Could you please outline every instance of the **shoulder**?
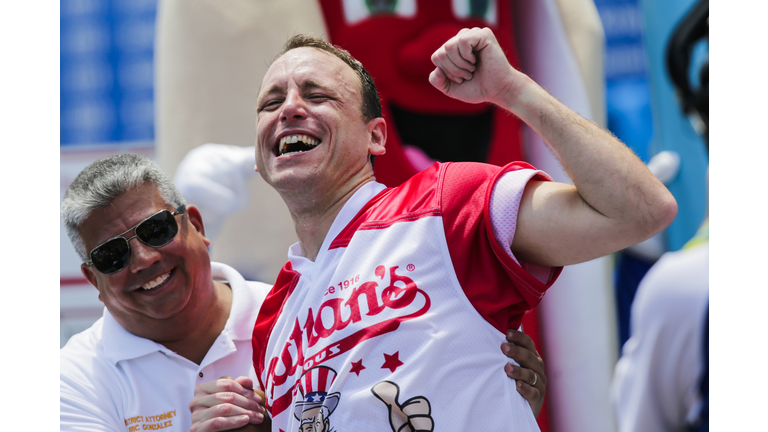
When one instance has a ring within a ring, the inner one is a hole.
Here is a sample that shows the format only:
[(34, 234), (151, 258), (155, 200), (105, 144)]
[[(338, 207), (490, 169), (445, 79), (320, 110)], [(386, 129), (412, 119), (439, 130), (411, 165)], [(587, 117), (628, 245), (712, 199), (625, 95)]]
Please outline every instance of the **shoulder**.
[(214, 279), (226, 282), (232, 287), (233, 291), (244, 290), (244, 295), (255, 296), (262, 300), (271, 289), (273, 285), (262, 282), (246, 280), (237, 270), (225, 264), (216, 262), (211, 262), (211, 274)]
[(685, 312), (694, 313), (708, 302), (709, 286), (708, 276), (709, 272), (709, 252), (708, 243), (691, 249), (665, 253), (659, 260), (648, 272), (639, 285), (632, 312), (642, 319), (646, 314), (650, 320), (665, 317), (669, 320), (673, 320), (687, 316)]
[(101, 358), (102, 346), (101, 342), (102, 332), (102, 328), (104, 319), (100, 318), (92, 326), (80, 333), (76, 334), (69, 339), (65, 346), (60, 349), (61, 370), (62, 376), (72, 370), (77, 370), (79, 366), (92, 360)]
[(109, 412), (114, 414), (116, 403), (113, 398), (117, 397), (120, 381), (117, 377), (119, 373), (116, 367), (104, 354), (101, 339), (103, 318), (95, 323), (92, 327), (72, 337), (60, 351), (60, 408), (62, 420), (62, 428), (72, 420), (77, 423), (88, 417), (95, 422), (109, 417)]

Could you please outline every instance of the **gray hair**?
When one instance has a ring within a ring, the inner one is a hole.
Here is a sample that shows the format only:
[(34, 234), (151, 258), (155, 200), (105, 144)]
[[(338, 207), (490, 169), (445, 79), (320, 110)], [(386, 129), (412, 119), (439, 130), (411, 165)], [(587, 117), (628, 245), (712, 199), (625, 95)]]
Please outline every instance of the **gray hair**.
[(144, 156), (136, 154), (120, 154), (101, 159), (91, 164), (78, 174), (66, 192), (61, 204), (61, 217), (72, 245), (84, 261), (88, 257), (84, 242), (79, 232), (80, 227), (93, 211), (110, 205), (113, 200), (130, 190), (147, 183), (155, 184), (163, 201), (173, 209), (187, 203), (171, 180), (154, 161)]

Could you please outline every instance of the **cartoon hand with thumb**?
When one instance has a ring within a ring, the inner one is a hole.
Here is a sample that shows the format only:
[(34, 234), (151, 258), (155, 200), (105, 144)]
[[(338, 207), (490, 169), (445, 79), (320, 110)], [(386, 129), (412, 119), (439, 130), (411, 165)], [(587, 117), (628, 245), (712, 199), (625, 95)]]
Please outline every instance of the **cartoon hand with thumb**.
[(390, 422), (393, 432), (433, 432), (434, 424), (431, 414), (431, 409), (429, 401), (423, 396), (414, 397), (400, 404), (398, 400), (400, 390), (398, 385), (392, 382), (386, 381), (382, 381), (374, 386), (370, 391), (387, 406), (390, 418)]

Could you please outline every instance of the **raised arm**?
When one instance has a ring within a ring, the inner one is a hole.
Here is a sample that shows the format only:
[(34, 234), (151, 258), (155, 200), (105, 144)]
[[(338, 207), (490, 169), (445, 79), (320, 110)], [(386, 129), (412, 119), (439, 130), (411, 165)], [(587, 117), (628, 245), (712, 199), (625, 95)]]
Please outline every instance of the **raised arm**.
[(650, 172), (638, 157), (610, 133), (580, 116), (553, 97), (526, 75), (514, 69), (508, 62), (490, 29), (473, 28), (462, 30), (433, 54), (432, 60), (436, 67), (429, 77), (431, 84), (449, 96), (470, 103), (493, 103), (518, 116), (544, 139), (574, 183), (570, 185), (561, 183), (532, 181), (527, 185), (519, 210), (516, 230), (511, 249), (517, 258), (533, 264), (548, 266), (561, 266), (590, 260), (624, 248), (648, 238), (667, 227), (676, 216), (677, 206), (672, 195)]

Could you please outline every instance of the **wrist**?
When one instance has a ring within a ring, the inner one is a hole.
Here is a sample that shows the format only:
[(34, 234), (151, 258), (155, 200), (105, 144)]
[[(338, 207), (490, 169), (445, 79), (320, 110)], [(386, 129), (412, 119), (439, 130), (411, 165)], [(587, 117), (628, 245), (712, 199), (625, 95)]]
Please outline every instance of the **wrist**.
[(558, 103), (556, 99), (552, 96), (532, 79), (526, 75), (518, 72), (515, 85), (515, 90), (506, 92), (498, 105), (504, 109), (516, 115), (535, 130), (538, 130), (542, 115), (543, 113), (550, 112)]

